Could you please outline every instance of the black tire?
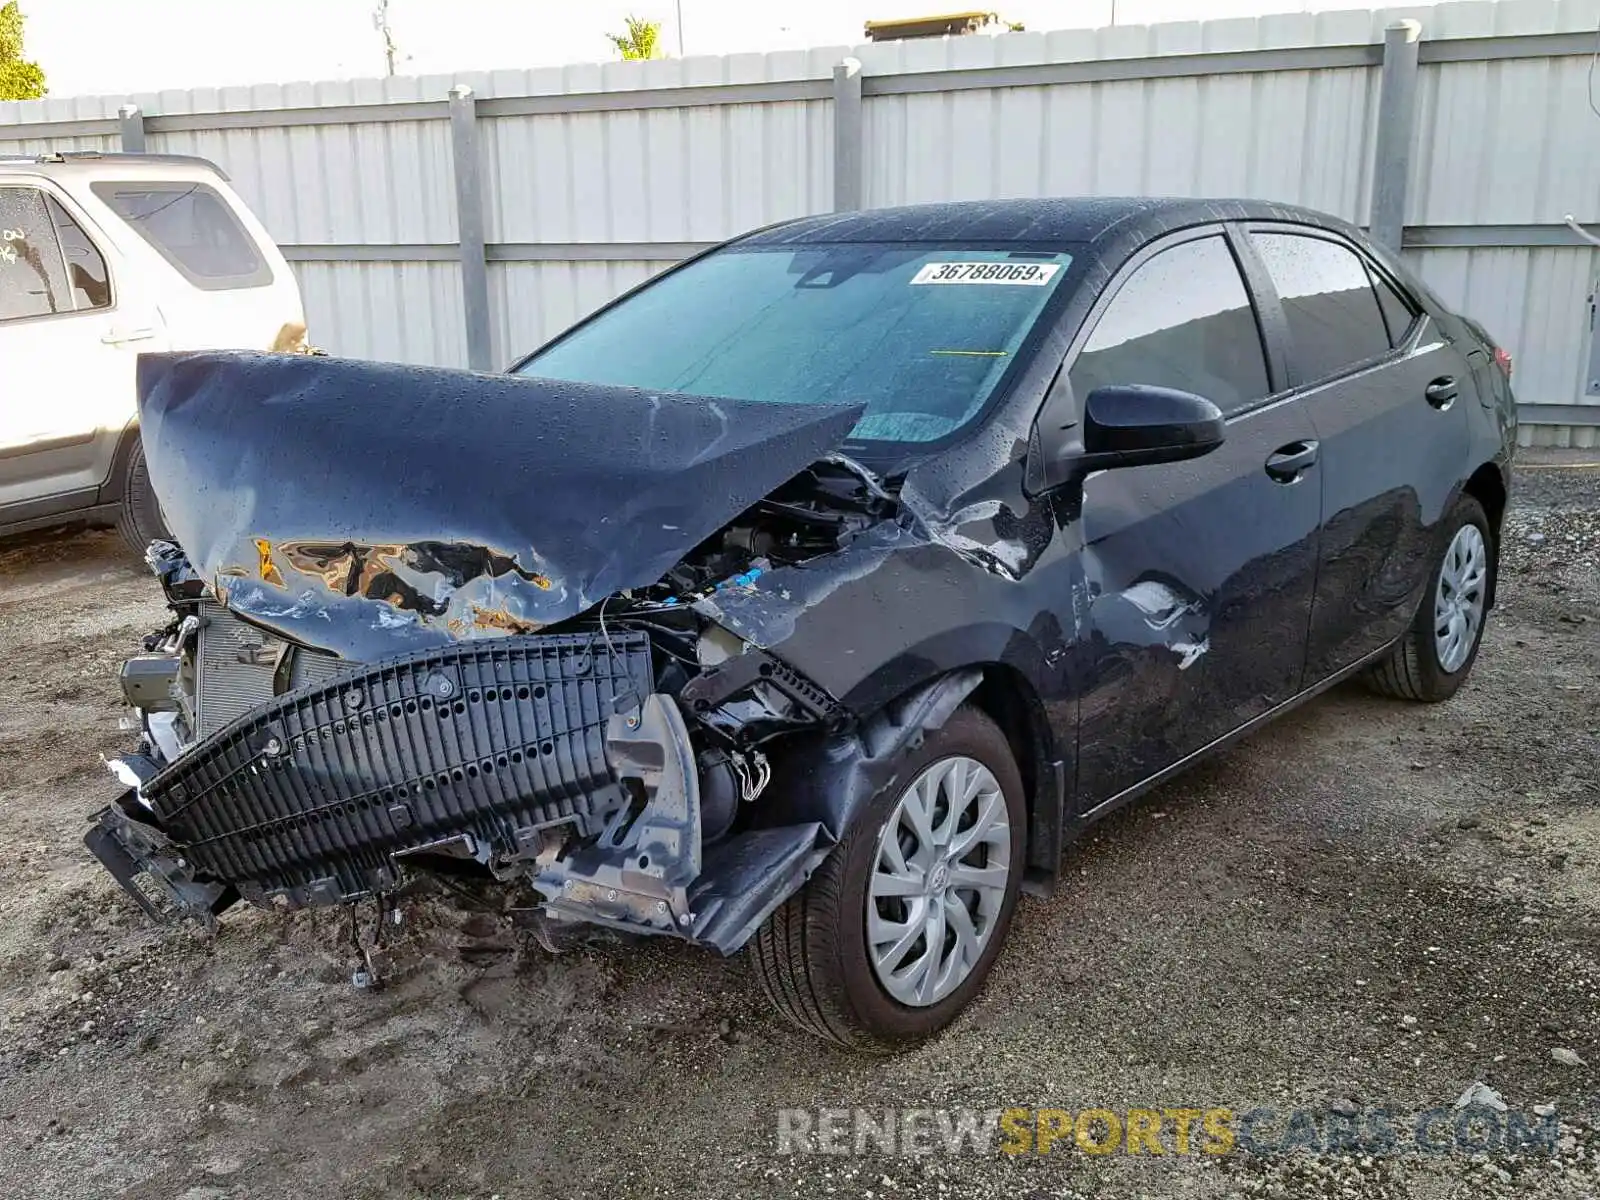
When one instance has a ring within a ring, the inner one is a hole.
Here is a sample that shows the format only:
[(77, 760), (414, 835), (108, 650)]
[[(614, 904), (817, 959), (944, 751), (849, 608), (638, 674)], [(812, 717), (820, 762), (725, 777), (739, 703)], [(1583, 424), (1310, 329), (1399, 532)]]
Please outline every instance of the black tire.
[(1469, 494), (1459, 497), (1441, 528), (1435, 564), (1420, 606), (1406, 634), (1395, 644), (1388, 656), (1369, 669), (1364, 677), (1369, 689), (1383, 696), (1432, 704), (1451, 698), (1466, 680), (1476, 659), (1488, 615), (1487, 607), (1467, 657), (1458, 668), (1447, 673), (1440, 664), (1434, 628), (1434, 603), (1447, 550), (1463, 525), (1476, 524), (1489, 550), (1486, 596), (1494, 595), (1498, 558), (1493, 532), (1481, 504)]
[(171, 535), (163, 518), (158, 501), (151, 486), (141, 442), (135, 439), (127, 462), (121, 506), (116, 525), (117, 530), (129, 547), (142, 558), (150, 542), (158, 539), (171, 540)]
[(910, 1007), (893, 1000), (879, 983), (869, 958), (866, 930), (867, 887), (875, 861), (879, 832), (892, 813), (905, 787), (890, 789), (873, 800), (807, 884), (772, 915), (753, 939), (750, 958), (761, 987), (781, 1016), (810, 1033), (848, 1048), (883, 1053), (916, 1045), (945, 1027), (976, 996), (1000, 951), (1015, 909), (1024, 865), (1025, 804), (1022, 780), (1003, 732), (981, 711), (964, 706), (911, 753), (901, 777), (907, 785), (937, 760), (963, 754), (980, 762), (992, 772), (1006, 801), (1011, 836), (1010, 875), (994, 930), (971, 975), (942, 1001), (926, 1007)]

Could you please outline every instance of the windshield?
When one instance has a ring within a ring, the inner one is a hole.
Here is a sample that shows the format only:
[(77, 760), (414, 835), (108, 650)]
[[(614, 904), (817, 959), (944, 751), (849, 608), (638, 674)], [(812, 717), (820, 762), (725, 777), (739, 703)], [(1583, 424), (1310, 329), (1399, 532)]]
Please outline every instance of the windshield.
[(716, 252), (664, 277), (575, 330), (516, 369), (522, 375), (784, 404), (864, 404), (867, 411), (851, 438), (864, 441), (931, 442), (973, 420), (1000, 384), (1039, 315), (1062, 281), (1071, 255), (1018, 250), (910, 247), (902, 244), (843, 243), (807, 246), (731, 248)]

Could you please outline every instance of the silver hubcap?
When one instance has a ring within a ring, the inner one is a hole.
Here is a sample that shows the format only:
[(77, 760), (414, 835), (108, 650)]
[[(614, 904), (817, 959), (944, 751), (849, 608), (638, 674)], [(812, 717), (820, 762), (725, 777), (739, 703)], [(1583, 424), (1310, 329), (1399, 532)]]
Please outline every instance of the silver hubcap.
[(960, 756), (939, 761), (924, 770), (903, 794), (878, 837), (866, 913), (868, 951), (879, 982), (897, 1002), (916, 1007), (932, 1005), (948, 996), (972, 973), (990, 939), (1002, 909), (1011, 867), (1011, 836), (1006, 802), (996, 778), (980, 761)]
[(1488, 555), (1483, 535), (1476, 525), (1468, 524), (1458, 530), (1447, 551), (1439, 578), (1435, 601), (1434, 623), (1437, 658), (1441, 669), (1447, 674), (1455, 672), (1464, 664), (1476, 642), (1485, 610)]

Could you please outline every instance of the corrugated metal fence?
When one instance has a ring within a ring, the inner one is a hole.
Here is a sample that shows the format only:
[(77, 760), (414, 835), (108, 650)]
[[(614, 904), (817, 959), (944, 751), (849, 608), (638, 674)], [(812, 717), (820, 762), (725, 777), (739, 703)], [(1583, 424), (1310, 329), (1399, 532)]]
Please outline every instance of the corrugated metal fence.
[[(1589, 89), (1600, 27), (1600, 0), (1503, 0), (1499, 2), (1060, 32), (439, 77), (265, 86), (0, 104), (0, 154), (113, 149), (141, 143), (152, 152), (200, 154), (221, 164), (297, 266), (315, 341), (339, 353), (421, 363), (498, 366), (616, 294), (699, 247), (761, 224), (841, 207), (1046, 194), (1248, 195), (1309, 205), (1382, 230), (1404, 223), (1403, 245), (1425, 280), (1492, 330), (1515, 354), (1528, 441), (1600, 445), (1600, 388), (1585, 377), (1599, 253), (1561, 222), (1566, 213), (1600, 226), (1600, 120)], [(1422, 30), (1390, 28), (1404, 17)]]

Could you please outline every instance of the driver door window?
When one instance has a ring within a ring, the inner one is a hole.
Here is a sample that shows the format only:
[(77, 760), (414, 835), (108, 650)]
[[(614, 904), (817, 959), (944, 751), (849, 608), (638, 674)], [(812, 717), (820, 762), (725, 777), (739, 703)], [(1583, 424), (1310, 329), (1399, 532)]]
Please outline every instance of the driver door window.
[(1243, 410), (1269, 394), (1270, 384), (1259, 326), (1239, 269), (1224, 237), (1217, 235), (1190, 240), (1154, 255), (1128, 278), (1101, 317), (1068, 375), (1080, 405), (1094, 388), (1114, 384), (1156, 385), (1185, 390), (1213, 401), (1227, 416)]

